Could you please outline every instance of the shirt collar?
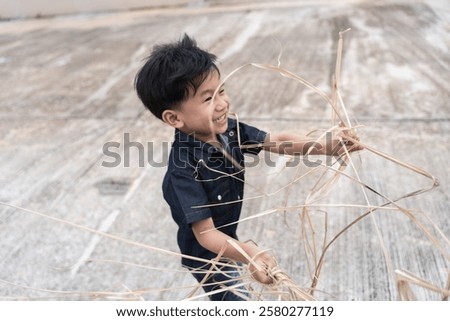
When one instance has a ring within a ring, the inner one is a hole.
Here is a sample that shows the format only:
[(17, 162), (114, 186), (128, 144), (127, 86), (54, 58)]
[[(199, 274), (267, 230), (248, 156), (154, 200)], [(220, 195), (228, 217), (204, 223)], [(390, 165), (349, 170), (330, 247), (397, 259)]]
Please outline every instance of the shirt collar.
[[(175, 133), (175, 142), (181, 146), (185, 146), (189, 148), (189, 150), (193, 152), (194, 156), (198, 159), (202, 159), (205, 157), (218, 152), (218, 149), (210, 143), (204, 142), (196, 139), (194, 135), (190, 135), (183, 132), (176, 128)], [(230, 136), (232, 136), (236, 133), (237, 122), (233, 119), (228, 118), (228, 127), (225, 133), (221, 134), (219, 139), (224, 145), (224, 143), (228, 145)], [(232, 131), (233, 135), (229, 135)], [(223, 146), (226, 148), (228, 146)]]

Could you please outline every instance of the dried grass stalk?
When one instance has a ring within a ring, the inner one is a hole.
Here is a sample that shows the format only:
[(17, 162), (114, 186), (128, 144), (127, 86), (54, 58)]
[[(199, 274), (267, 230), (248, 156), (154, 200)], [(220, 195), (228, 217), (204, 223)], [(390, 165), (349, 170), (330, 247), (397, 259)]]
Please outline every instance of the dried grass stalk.
[[(396, 273), (400, 299), (405, 300), (416, 300), (416, 297), (411, 289), (410, 285), (412, 284), (432, 291), (441, 294), (443, 300), (448, 300), (450, 293), (450, 289), (448, 288), (448, 284), (444, 287), (440, 287), (433, 284), (428, 281), (414, 275), (410, 272), (405, 270), (396, 270), (395, 273)], [(450, 280), (450, 272), (449, 275), (448, 273)]]

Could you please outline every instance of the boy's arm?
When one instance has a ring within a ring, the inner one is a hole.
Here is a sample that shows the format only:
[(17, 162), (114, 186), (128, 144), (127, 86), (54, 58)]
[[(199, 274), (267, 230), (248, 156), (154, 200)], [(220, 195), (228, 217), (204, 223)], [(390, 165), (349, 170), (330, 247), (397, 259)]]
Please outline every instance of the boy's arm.
[(268, 272), (260, 271), (240, 252), (229, 243), (228, 240), (232, 239), (247, 253), (249, 257), (253, 259), (255, 263), (262, 267), (266, 268), (266, 271), (275, 266), (276, 264), (275, 259), (265, 252), (261, 253), (261, 249), (253, 244), (241, 242), (229, 236), (218, 230), (216, 230), (212, 218), (209, 218), (192, 223), (192, 230), (199, 243), (205, 248), (214, 253), (218, 254), (224, 249), (223, 255), (228, 258), (245, 264), (249, 264), (249, 269), (254, 278), (261, 283), (268, 284), (272, 283), (274, 281), (269, 277)]
[(349, 152), (351, 152), (362, 149), (362, 147), (344, 138), (348, 137), (358, 141), (359, 139), (348, 131), (344, 131), (342, 135), (340, 136), (330, 138), (329, 136), (323, 139), (316, 141), (309, 137), (290, 133), (272, 134), (267, 135), (264, 144), (264, 150), (280, 154), (299, 155), (304, 155), (309, 151), (309, 155), (340, 155), (345, 153), (344, 143)]

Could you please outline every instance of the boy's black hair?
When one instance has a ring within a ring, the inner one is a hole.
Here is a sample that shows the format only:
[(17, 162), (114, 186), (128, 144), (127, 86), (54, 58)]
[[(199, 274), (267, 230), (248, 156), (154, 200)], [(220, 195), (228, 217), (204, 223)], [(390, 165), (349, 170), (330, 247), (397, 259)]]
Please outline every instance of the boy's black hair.
[(147, 59), (145, 63), (136, 76), (134, 84), (139, 98), (143, 103), (157, 118), (162, 119), (162, 115), (165, 110), (177, 108), (180, 103), (188, 98), (191, 90), (195, 94), (199, 87), (212, 71), (216, 71), (220, 73), (216, 64), (217, 57), (210, 53), (197, 47), (196, 41), (184, 34), (183, 38), (177, 42), (155, 46), (151, 54)]

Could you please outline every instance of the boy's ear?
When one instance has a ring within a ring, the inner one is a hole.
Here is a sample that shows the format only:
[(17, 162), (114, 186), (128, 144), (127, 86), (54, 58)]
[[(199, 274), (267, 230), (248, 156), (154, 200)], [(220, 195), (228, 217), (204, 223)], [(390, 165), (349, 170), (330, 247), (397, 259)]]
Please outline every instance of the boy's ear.
[(177, 111), (169, 109), (168, 109), (164, 111), (162, 115), (162, 120), (169, 125), (175, 128), (179, 128), (183, 126), (183, 122), (179, 119)]

